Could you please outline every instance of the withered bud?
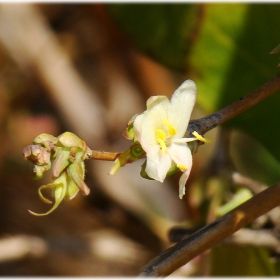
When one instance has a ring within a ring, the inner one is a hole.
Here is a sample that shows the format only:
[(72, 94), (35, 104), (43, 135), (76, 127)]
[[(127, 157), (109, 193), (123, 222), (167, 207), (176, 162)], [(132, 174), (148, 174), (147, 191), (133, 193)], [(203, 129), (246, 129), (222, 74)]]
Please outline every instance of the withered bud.
[(51, 155), (49, 151), (45, 148), (40, 146), (41, 145), (30, 145), (26, 147), (25, 147), (23, 151), (23, 154), (25, 159), (30, 161), (36, 165), (42, 166), (50, 163), (50, 159)]

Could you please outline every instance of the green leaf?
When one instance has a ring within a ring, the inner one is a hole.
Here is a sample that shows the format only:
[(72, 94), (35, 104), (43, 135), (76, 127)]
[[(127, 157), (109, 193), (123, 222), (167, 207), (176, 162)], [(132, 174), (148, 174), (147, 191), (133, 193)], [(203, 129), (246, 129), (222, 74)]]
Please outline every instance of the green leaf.
[(199, 19), (199, 14), (200, 6), (196, 5), (176, 4), (109, 4), (108, 8), (117, 23), (131, 40), (136, 47), (153, 58), (172, 68), (179, 70), (185, 70), (187, 65), (187, 56), (194, 39), (194, 35)]
[(220, 245), (221, 246), (214, 247), (211, 252), (211, 264), (210, 273), (212, 277), (222, 277), (233, 276), (237, 277), (239, 276), (243, 277), (250, 276), (276, 276), (276, 271), (274, 266), (269, 258), (269, 251), (264, 248), (244, 246), (240, 246)]
[[(198, 87), (198, 102), (209, 114), (228, 105), (257, 88), (275, 76), (279, 71), (276, 66), (278, 57), (267, 54), (279, 41), (279, 33), (277, 28), (271, 28), (280, 22), (280, 6), (260, 4), (255, 5), (241, 4), (213, 4), (205, 6), (204, 23), (200, 30), (200, 34), (192, 49), (190, 59), (193, 71), (192, 75)], [(279, 161), (280, 157), (280, 150), (278, 144), (280, 137), (278, 114), (280, 101), (280, 95), (276, 92), (274, 95), (225, 124), (226, 127), (241, 129), (255, 138)], [(274, 169), (279, 171), (279, 164), (275, 164)], [(254, 151), (256, 157), (259, 151)], [(226, 12), (230, 9), (230, 13)]]
[(251, 192), (247, 189), (245, 188), (244, 188), (237, 190), (237, 191), (234, 195), (230, 201), (225, 204), (224, 204), (216, 209), (216, 215), (218, 216), (222, 216), (229, 212), (241, 204), (248, 200), (253, 196)]

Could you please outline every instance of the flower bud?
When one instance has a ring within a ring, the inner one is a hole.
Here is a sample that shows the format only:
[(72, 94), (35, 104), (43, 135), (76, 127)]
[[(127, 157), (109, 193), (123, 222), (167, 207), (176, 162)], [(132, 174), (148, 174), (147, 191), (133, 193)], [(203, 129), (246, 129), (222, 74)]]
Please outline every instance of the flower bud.
[(50, 163), (50, 158), (51, 154), (50, 153), (46, 148), (42, 147), (39, 145), (31, 145), (24, 148), (23, 153), (25, 159), (30, 161), (36, 165), (41, 165), (39, 166), (45, 165)]
[(35, 138), (33, 142), (35, 144), (39, 144), (41, 146), (45, 147), (49, 152), (53, 152), (56, 144), (58, 140), (57, 139), (57, 138), (51, 135), (46, 133), (42, 133)]
[(47, 213), (39, 214), (29, 211), (29, 212), (37, 216), (42, 216), (47, 215), (56, 209), (63, 199), (69, 200), (75, 197), (79, 190), (85, 195), (89, 194), (90, 190), (84, 181), (85, 175), (85, 171), (84, 160), (91, 158), (92, 152), (91, 150), (82, 139), (70, 132), (66, 132), (57, 137), (57, 138), (49, 134), (43, 133), (36, 137), (33, 141), (34, 145), (27, 146), (23, 151), (24, 158), (31, 161), (34, 164), (33, 173), (37, 179), (42, 177), (44, 173), (52, 167), (53, 181), (49, 184), (40, 187), (38, 191), (40, 199), (46, 203), (53, 203), (42, 195), (42, 190), (47, 189), (51, 189), (55, 202), (52, 208)]

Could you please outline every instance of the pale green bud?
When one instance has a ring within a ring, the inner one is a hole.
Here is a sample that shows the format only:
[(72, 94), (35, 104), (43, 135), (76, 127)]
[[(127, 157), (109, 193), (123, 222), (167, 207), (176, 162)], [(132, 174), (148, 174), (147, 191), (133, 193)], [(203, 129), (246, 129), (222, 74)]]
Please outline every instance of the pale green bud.
[(42, 133), (35, 138), (33, 142), (35, 144), (39, 144), (44, 147), (50, 152), (53, 152), (54, 150), (54, 148), (58, 140), (57, 139), (57, 138), (51, 135), (46, 133)]
[(40, 199), (46, 203), (53, 203), (42, 195), (42, 190), (47, 189), (52, 189), (52, 195), (54, 198), (55, 202), (51, 210), (43, 214), (38, 214), (31, 211), (29, 212), (35, 215), (42, 216), (47, 215), (56, 209), (63, 199), (71, 199), (75, 197), (79, 190), (85, 195), (89, 194), (90, 190), (84, 181), (85, 175), (85, 169), (84, 160), (91, 158), (92, 151), (81, 138), (70, 132), (66, 132), (57, 137), (58, 138), (46, 133), (42, 133), (33, 140), (34, 145), (27, 146), (23, 151), (25, 159), (30, 160), (34, 165), (33, 172), (36, 178), (41, 178), (45, 172), (52, 167), (53, 181), (49, 184), (40, 187), (38, 191)]
[(139, 143), (138, 142), (134, 144), (129, 148), (129, 149), (120, 154), (116, 160), (115, 160), (113, 165), (109, 173), (111, 175), (115, 174), (118, 169), (128, 163), (131, 163), (141, 158), (145, 155), (145, 153), (143, 149)]

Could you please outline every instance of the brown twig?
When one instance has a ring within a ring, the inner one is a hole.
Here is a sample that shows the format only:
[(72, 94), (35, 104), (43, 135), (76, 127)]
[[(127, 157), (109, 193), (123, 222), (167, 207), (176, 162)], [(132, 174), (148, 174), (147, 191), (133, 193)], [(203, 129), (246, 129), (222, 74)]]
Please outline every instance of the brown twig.
[(188, 238), (185, 239), (168, 249), (148, 263), (142, 270), (140, 276), (165, 276), (170, 274), (180, 267), (188, 262), (192, 259), (206, 250), (212, 247), (241, 228), (247, 225), (253, 221), (258, 217), (264, 214), (279, 205), (280, 205), (280, 181), (276, 184), (268, 188), (250, 199), (219, 219), (199, 230)]
[(193, 131), (197, 131), (199, 134), (203, 135), (210, 130), (221, 124), (222, 124), (231, 119), (235, 117), (254, 106), (280, 89), (280, 74), (275, 77), (249, 94), (235, 102), (212, 114), (197, 120), (191, 120), (188, 127), (188, 132), (190, 136)]
[[(246, 246), (265, 247), (275, 251), (279, 253), (280, 247), (280, 240), (277, 238), (272, 230), (263, 229), (259, 230), (254, 230), (246, 228), (242, 228), (230, 236), (226, 238), (218, 244), (224, 244), (238, 246)], [(176, 227), (171, 230), (169, 235), (171, 238), (170, 242), (179, 242), (184, 239), (190, 236), (189, 231), (192, 230), (182, 227)]]
[(90, 159), (101, 160), (109, 161), (113, 161), (122, 153), (112, 152), (108, 152), (92, 150), (92, 154), (90, 158)]

